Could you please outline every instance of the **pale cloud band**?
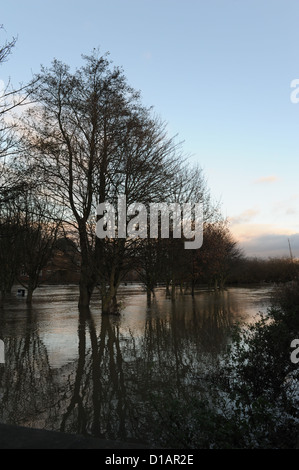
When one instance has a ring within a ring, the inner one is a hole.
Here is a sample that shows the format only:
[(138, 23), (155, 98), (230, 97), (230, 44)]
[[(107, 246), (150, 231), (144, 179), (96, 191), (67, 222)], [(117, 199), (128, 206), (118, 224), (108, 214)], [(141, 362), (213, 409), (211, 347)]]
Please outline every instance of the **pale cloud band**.
[(233, 225), (244, 224), (250, 222), (256, 216), (261, 212), (258, 209), (254, 208), (251, 209), (248, 209), (244, 211), (240, 214), (234, 217), (229, 218), (230, 224)]
[(271, 257), (275, 258), (288, 257), (290, 256), (289, 247), (289, 241), (291, 245), (292, 254), (295, 258), (299, 258), (299, 233), (291, 234), (293, 235), (274, 233), (269, 233), (250, 237), (246, 240), (240, 241), (240, 245), (245, 250), (246, 256), (253, 257), (258, 257), (267, 258)]
[(289, 256), (289, 248), (288, 239), (291, 243), (294, 257), (299, 258), (299, 233), (295, 233), (294, 231), (272, 224), (252, 223), (246, 223), (245, 221), (242, 223), (234, 223), (231, 228), (234, 236), (244, 251), (245, 256), (252, 257), (261, 257), (265, 258), (272, 257), (282, 257)]
[(278, 177), (274, 175), (270, 175), (270, 176), (261, 177), (255, 180), (254, 183), (256, 184), (267, 183), (271, 183), (276, 182), (280, 179)]

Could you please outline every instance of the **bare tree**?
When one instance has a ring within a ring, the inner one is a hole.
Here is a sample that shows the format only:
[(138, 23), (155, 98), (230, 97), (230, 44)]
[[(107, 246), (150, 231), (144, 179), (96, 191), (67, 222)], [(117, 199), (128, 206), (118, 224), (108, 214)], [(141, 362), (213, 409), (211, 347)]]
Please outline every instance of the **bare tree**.
[(227, 220), (220, 220), (217, 222), (204, 224), (204, 242), (202, 248), (195, 256), (194, 261), (196, 281), (200, 281), (208, 283), (208, 285), (216, 290), (219, 289), (223, 289), (231, 271), (234, 266), (242, 257), (242, 251), (230, 232)]
[(12, 287), (16, 279), (17, 273), (20, 266), (20, 225), (19, 214), (16, 213), (14, 205), (10, 202), (6, 202), (5, 204), (0, 204), (0, 295), (1, 293), (0, 303), (2, 302), (7, 294), (11, 292)]
[[(7, 202), (17, 196), (29, 187), (26, 174), (15, 171), (15, 160), (20, 160), (20, 136), (18, 132), (18, 125), (13, 115), (13, 112), (29, 104), (29, 98), (32, 90), (38, 81), (38, 76), (28, 84), (15, 87), (9, 82), (4, 85), (4, 89), (0, 91), (0, 202)], [(15, 46), (17, 38), (13, 37), (10, 41), (0, 42), (0, 66), (7, 61)], [(0, 32), (5, 29), (0, 24)]]
[(171, 190), (174, 175), (178, 168), (177, 144), (166, 135), (165, 128), (158, 119), (152, 117), (150, 110), (142, 108), (139, 95), (127, 83), (122, 71), (118, 68), (112, 67), (106, 56), (99, 57), (96, 51), (91, 57), (84, 57), (85, 65), (71, 73), (69, 67), (54, 59), (51, 69), (42, 68), (38, 89), (33, 90), (33, 96), (40, 104), (29, 110), (24, 130), (27, 135), (27, 150), (38, 174), (47, 185), (47, 189), (58, 204), (66, 207), (66, 223), (74, 228), (79, 243), (81, 258), (81, 269), (79, 307), (88, 307), (96, 283), (101, 285), (102, 305), (103, 313), (115, 308), (115, 294), (122, 275), (128, 270), (125, 257), (131, 244), (121, 237), (111, 240), (95, 238), (96, 206), (106, 201), (115, 202), (119, 194), (125, 194), (129, 203), (135, 201), (146, 203), (161, 197)]
[[(10, 54), (11, 54), (12, 50), (16, 43), (17, 39), (18, 38), (14, 37), (9, 41), (5, 41), (5, 43), (0, 46), (0, 63), (1, 63), (5, 62)], [(4, 30), (4, 29), (3, 25), (0, 25), (0, 30)]]
[[(13, 87), (9, 81), (7, 84), (4, 84), (4, 89), (0, 91), (0, 158), (3, 158), (9, 155), (16, 153), (16, 138), (14, 132), (17, 124), (13, 123), (11, 113), (18, 107), (27, 104), (33, 82), (25, 85), (20, 84), (17, 88)], [(18, 38), (14, 37), (10, 41), (0, 42), (0, 67), (8, 58), (11, 54)], [(3, 25), (0, 25), (0, 31), (4, 30)]]
[(18, 280), (27, 290), (26, 304), (31, 304), (34, 291), (41, 282), (42, 269), (46, 267), (51, 258), (61, 226), (61, 214), (51, 203), (45, 196), (41, 197), (31, 192), (26, 192), (19, 200), (19, 209), (20, 213), (19, 220), (19, 233), (20, 267), (24, 274), (23, 276), (18, 275)]
[[(154, 240), (145, 240), (142, 246), (139, 259), (138, 268), (140, 279), (147, 288), (148, 300), (154, 292), (154, 288), (159, 282), (165, 284), (167, 295), (171, 295), (172, 299), (175, 299), (176, 287), (179, 286), (181, 291), (191, 285), (192, 293), (194, 293), (195, 280), (194, 263), (195, 254), (193, 249), (189, 250), (185, 250), (182, 222), (181, 218), (181, 237), (176, 239), (173, 235), (172, 216), (170, 212), (165, 215), (169, 218), (169, 237), (165, 239), (160, 238), (160, 230), (158, 239)], [(203, 207), (203, 223), (217, 221), (220, 217), (219, 205), (213, 202), (202, 169), (197, 165), (192, 167), (188, 161), (180, 165), (173, 179), (174, 183), (171, 186), (171, 193), (165, 195), (166, 199), (168, 203), (178, 203), (182, 208), (182, 204), (187, 203), (193, 204), (197, 203), (201, 203)]]

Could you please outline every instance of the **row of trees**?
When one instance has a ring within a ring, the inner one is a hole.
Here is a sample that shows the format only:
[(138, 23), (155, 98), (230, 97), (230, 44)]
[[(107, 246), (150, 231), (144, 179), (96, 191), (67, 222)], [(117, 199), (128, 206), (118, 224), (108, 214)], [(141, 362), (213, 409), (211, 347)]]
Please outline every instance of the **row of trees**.
[[(183, 153), (182, 144), (174, 137), (168, 137), (166, 126), (150, 109), (143, 106), (139, 94), (129, 86), (122, 70), (112, 65), (107, 56), (94, 51), (92, 55), (83, 57), (84, 64), (75, 71), (55, 59), (50, 68), (42, 68), (29, 84), (14, 92), (6, 90), (2, 98), (0, 142), (1, 146), (0, 173), (1, 260), (2, 272), (1, 289), (3, 293), (9, 289), (17, 269), (22, 265), (29, 275), (29, 303), (37, 281), (42, 262), (46, 264), (59, 233), (76, 243), (81, 261), (79, 307), (88, 307), (96, 285), (100, 288), (103, 314), (117, 311), (117, 290), (120, 283), (133, 269), (138, 272), (150, 296), (158, 282), (164, 282), (168, 289), (177, 285), (191, 286), (191, 292), (200, 279), (205, 278), (211, 283), (223, 286), (232, 260), (239, 256), (239, 252), (220, 213), (217, 205), (212, 202), (202, 171), (199, 167), (191, 167)], [(199, 250), (183, 250), (183, 239), (97, 238), (95, 231), (97, 205), (108, 201), (115, 206), (119, 195), (125, 195), (128, 205), (137, 201), (147, 206), (154, 202), (202, 203), (204, 208), (204, 246)], [(15, 39), (2, 47), (2, 61), (6, 59), (15, 44)], [(11, 110), (26, 105), (23, 113), (12, 121)], [(13, 272), (8, 283), (7, 269)]]
[(241, 251), (238, 247), (236, 242), (231, 235), (226, 221), (220, 219), (212, 222), (208, 222), (204, 223), (203, 233), (204, 243), (200, 249), (192, 250), (184, 250), (184, 239), (175, 239), (171, 238), (167, 240), (160, 239), (154, 240), (148, 240), (146, 244), (143, 248), (142, 258), (138, 266), (139, 270), (139, 276), (147, 289), (148, 295), (154, 292), (154, 288), (160, 283), (165, 284), (167, 292), (174, 298), (177, 287), (184, 292), (189, 292), (194, 295), (196, 286), (205, 284), (214, 289), (222, 289), (226, 284), (232, 271), (242, 257)]
[(241, 257), (230, 272), (229, 282), (234, 283), (246, 284), (267, 283), (283, 283), (291, 281), (296, 278), (298, 278), (299, 272), (299, 265), (298, 260), (287, 257), (271, 257), (267, 259), (252, 257), (254, 258), (249, 258)]

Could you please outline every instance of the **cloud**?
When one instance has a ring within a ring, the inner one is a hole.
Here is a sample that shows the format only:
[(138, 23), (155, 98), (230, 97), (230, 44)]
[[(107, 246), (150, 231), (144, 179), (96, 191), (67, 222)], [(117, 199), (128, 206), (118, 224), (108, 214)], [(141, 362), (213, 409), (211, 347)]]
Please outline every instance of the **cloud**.
[(290, 208), (286, 209), (285, 213), (288, 215), (294, 215), (298, 213), (298, 210), (293, 208)]
[(150, 62), (152, 59), (152, 52), (150, 51), (145, 51), (143, 54), (143, 58), (148, 62)]
[(231, 228), (232, 232), (236, 238), (240, 241), (246, 241), (256, 237), (259, 237), (270, 234), (279, 235), (290, 236), (295, 230), (286, 229), (281, 227), (274, 224), (266, 223), (247, 223), (236, 225)]
[(253, 209), (248, 209), (244, 211), (240, 214), (238, 216), (232, 217), (229, 220), (231, 225), (244, 224), (250, 222), (255, 216), (259, 214), (259, 210), (255, 208), (251, 208)]
[(292, 194), (288, 199), (277, 202), (273, 205), (275, 213), (280, 212), (281, 214), (294, 216), (294, 215), (298, 214), (298, 210), (299, 194)]
[(271, 183), (278, 181), (280, 179), (277, 176), (273, 175), (269, 176), (261, 177), (254, 181), (254, 184), (258, 184)]
[(265, 258), (272, 257), (282, 257), (289, 256), (289, 247), (288, 240), (290, 240), (293, 256), (299, 259), (299, 234), (296, 230), (292, 230), (271, 224), (242, 224), (231, 226), (231, 232), (241, 248), (242, 248), (245, 256), (252, 257), (261, 257)]
[(241, 248), (243, 248), (245, 255), (249, 257), (261, 257), (265, 258), (272, 257), (290, 257), (289, 244), (289, 240), (291, 246), (292, 254), (295, 258), (299, 258), (299, 232), (291, 235), (269, 233), (264, 235), (254, 236), (246, 240), (243, 240), (240, 244)]

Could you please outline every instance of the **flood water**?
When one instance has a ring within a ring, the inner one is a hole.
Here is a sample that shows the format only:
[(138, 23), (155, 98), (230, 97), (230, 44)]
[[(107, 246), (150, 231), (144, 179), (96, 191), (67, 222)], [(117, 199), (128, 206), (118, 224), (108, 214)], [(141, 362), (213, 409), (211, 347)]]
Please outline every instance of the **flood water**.
[(155, 299), (148, 306), (145, 293), (139, 285), (129, 284), (120, 288), (121, 316), (101, 316), (97, 295), (93, 300), (89, 315), (83, 313), (79, 314), (77, 306), (78, 290), (77, 286), (41, 286), (35, 293), (32, 308), (26, 308), (25, 298), (17, 296), (15, 289), (0, 311), (0, 336), (5, 346), (5, 364), (0, 364), (0, 422), (39, 428), (91, 435), (104, 438), (149, 444), (154, 444), (154, 436), (164, 430), (156, 429), (157, 418), (161, 416), (161, 397), (188, 390), (188, 386), (197, 387), (203, 370), (210, 365), (221, 352), (229, 340), (229, 326), (238, 321), (249, 323), (255, 321), (255, 317), (259, 312), (266, 313), (271, 292), (271, 287), (232, 288), (220, 293), (201, 291), (194, 296), (177, 294), (175, 302), (168, 298), (162, 288), (157, 290)]

